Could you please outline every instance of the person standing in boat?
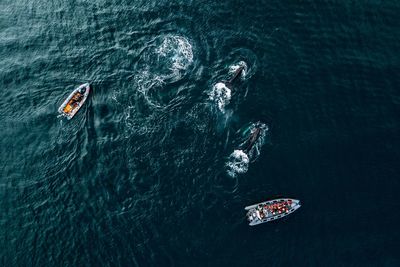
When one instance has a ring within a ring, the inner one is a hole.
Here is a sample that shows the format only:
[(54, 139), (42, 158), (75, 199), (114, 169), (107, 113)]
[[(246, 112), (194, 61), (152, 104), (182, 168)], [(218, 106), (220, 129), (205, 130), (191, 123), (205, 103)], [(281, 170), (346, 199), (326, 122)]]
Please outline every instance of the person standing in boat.
[(84, 87), (82, 88), (78, 91), (77, 92), (72, 98), (72, 102), (71, 104), (75, 106), (77, 106), (79, 102), (81, 102), (84, 96), (85, 91), (86, 93), (86, 88)]

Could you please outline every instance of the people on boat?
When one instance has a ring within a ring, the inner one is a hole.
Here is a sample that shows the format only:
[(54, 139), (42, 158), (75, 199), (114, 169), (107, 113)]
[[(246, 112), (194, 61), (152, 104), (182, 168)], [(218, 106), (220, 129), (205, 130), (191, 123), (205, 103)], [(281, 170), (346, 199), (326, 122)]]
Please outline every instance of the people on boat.
[(288, 202), (279, 202), (281, 203), (266, 204), (264, 205), (264, 209), (270, 212), (274, 215), (277, 213), (279, 214), (288, 212), (291, 204)]
[(258, 219), (262, 220), (261, 213), (259, 210), (256, 210), (256, 214)]
[(258, 205), (256, 210), (256, 214), (259, 219), (262, 220), (266, 217), (266, 216), (263, 209), (262, 205)]
[[(249, 218), (249, 225), (254, 225), (279, 219), (288, 215), (300, 207), (299, 201), (289, 201), (289, 199), (281, 199), (275, 200), (260, 203), (251, 207), (246, 207), (246, 209), (250, 209), (247, 215), (248, 220)], [(291, 205), (294, 203), (296, 205)]]
[(74, 102), (78, 102), (81, 98), (81, 95), (78, 91), (72, 98), (72, 99)]
[(262, 221), (266, 220), (265, 219), (270, 217), (270, 215), (276, 216), (278, 215), (282, 215), (288, 213), (292, 202), (291, 202), (283, 200), (282, 201), (276, 202), (269, 204), (268, 203), (260, 204), (253, 210), (253, 212), (248, 214), (248, 219), (251, 221), (255, 219)]
[(71, 98), (71, 102), (70, 104), (74, 106), (77, 106), (80, 101), (81, 103), (82, 98), (83, 100), (84, 94), (79, 91)]
[(78, 105), (81, 100), (82, 100), (83, 96), (81, 93), (77, 92), (77, 93), (73, 95), (71, 99), (70, 99), (68, 103), (63, 109), (64, 112), (67, 113), (71, 113)]

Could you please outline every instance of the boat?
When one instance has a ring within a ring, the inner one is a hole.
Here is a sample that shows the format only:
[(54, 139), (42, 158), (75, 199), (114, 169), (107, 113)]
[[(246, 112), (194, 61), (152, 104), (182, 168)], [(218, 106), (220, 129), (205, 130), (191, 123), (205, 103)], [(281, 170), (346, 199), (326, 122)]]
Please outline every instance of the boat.
[(285, 198), (278, 198), (280, 199), (275, 199), (263, 202), (249, 206), (245, 207), (245, 210), (247, 210), (247, 217), (250, 226), (258, 225), (259, 224), (276, 220), (284, 217), (292, 213), (301, 207), (300, 201), (295, 199)]
[(68, 120), (72, 119), (74, 116), (79, 110), (85, 102), (87, 100), (90, 90), (90, 83), (86, 83), (81, 85), (72, 91), (71, 93), (62, 104), (59, 108), (58, 111), (62, 116), (67, 117)]

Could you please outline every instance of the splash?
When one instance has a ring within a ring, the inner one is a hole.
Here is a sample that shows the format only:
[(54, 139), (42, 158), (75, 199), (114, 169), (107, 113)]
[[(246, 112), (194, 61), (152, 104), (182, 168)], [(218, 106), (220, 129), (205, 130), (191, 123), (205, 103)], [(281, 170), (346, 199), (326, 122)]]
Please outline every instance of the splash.
[(228, 176), (229, 174), (231, 177), (235, 177), (239, 174), (242, 174), (247, 172), (249, 164), (249, 157), (241, 150), (234, 150), (234, 151), (230, 156), (228, 161), (226, 164)]
[(239, 48), (232, 50), (228, 58), (232, 63), (230, 67), (229, 68), (230, 73), (234, 73), (235, 70), (240, 67), (244, 67), (244, 72), (242, 76), (241, 77), (242, 80), (247, 80), (251, 78), (256, 72), (257, 71), (258, 59), (255, 53), (252, 51), (248, 49), (242, 48)]
[(224, 83), (220, 82), (216, 84), (215, 84), (212, 90), (209, 94), (209, 99), (215, 103), (220, 111), (224, 113), (225, 113), (225, 106), (229, 104), (230, 103), (231, 95), (231, 91)]
[(248, 67), (246, 63), (247, 62), (241, 61), (236, 64), (230, 66), (229, 69), (229, 75), (233, 75), (236, 71), (238, 68), (242, 67), (244, 68), (241, 74), (240, 78), (243, 80), (246, 78), (246, 74), (247, 74)]

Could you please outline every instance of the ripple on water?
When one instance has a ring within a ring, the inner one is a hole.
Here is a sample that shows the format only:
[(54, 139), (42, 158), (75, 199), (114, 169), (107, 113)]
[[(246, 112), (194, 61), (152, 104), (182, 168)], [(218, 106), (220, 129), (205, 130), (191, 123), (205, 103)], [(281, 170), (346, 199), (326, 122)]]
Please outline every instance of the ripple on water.
[(135, 86), (137, 87), (137, 91), (141, 93), (150, 104), (157, 107), (162, 107), (168, 104), (176, 95), (179, 90), (178, 85), (170, 86), (170, 84), (175, 83), (181, 80), (187, 72), (193, 61), (193, 53), (192, 46), (185, 37), (176, 35), (168, 35), (161, 37), (157, 37), (150, 43), (149, 48), (142, 53), (138, 66), (137, 73), (135, 80)]
[(141, 43), (143, 48), (140, 53), (134, 67), (135, 71), (132, 76), (130, 88), (125, 88), (125, 90), (118, 90), (113, 94), (113, 98), (119, 105), (125, 115), (124, 124), (129, 128), (135, 127), (137, 130), (144, 131), (139, 129), (148, 124), (149, 120), (157, 120), (167, 108), (180, 102), (187, 99), (180, 96), (192, 88), (183, 80), (192, 68), (194, 58), (192, 45), (186, 37), (179, 35), (168, 34), (163, 36), (158, 36), (149, 41)]

